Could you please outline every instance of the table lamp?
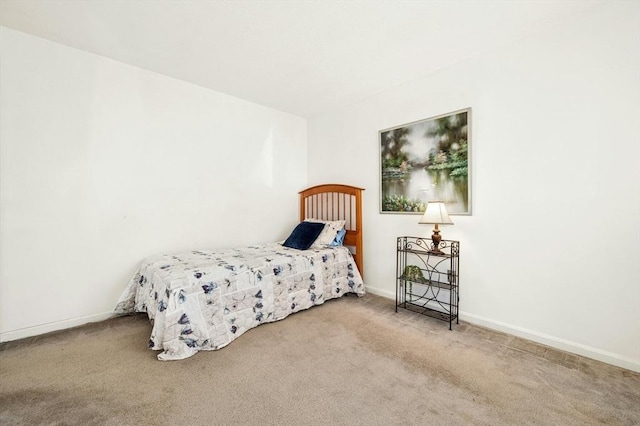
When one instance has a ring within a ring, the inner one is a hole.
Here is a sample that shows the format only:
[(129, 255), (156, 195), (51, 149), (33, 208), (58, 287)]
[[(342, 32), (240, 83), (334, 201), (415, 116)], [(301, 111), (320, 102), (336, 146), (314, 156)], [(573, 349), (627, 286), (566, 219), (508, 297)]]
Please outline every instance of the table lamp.
[(419, 222), (421, 224), (433, 224), (435, 225), (432, 236), (432, 241), (433, 245), (429, 253), (441, 255), (445, 253), (438, 248), (441, 241), (440, 231), (438, 227), (439, 224), (453, 224), (446, 210), (445, 203), (441, 201), (429, 201), (427, 204), (426, 210)]

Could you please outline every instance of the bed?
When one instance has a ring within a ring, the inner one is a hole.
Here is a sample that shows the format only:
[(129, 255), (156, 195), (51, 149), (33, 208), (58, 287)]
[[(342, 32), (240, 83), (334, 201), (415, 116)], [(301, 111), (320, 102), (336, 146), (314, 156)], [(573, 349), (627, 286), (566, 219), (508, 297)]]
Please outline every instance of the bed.
[[(147, 314), (153, 325), (148, 345), (150, 349), (161, 351), (158, 355), (159, 360), (174, 360), (187, 358), (202, 350), (217, 350), (227, 345), (247, 331), (259, 325), (284, 319), (291, 314), (351, 293), (361, 296), (366, 293), (360, 271), (363, 270), (361, 197), (363, 189), (345, 185), (331, 184), (311, 187), (300, 192), (300, 223), (284, 243), (272, 243), (222, 250), (199, 250), (182, 253), (152, 256), (144, 260), (131, 279), (116, 306), (115, 312), (119, 314), (142, 312)], [(314, 244), (304, 250), (290, 247), (292, 238), (301, 227), (310, 228), (320, 233), (306, 239), (314, 239)], [(334, 230), (343, 225), (339, 233)]]

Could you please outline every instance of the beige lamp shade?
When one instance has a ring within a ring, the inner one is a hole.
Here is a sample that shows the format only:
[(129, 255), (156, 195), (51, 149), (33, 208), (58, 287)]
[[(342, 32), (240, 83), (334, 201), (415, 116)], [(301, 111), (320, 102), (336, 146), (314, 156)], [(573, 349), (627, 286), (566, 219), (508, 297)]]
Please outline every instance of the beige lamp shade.
[(419, 224), (453, 224), (446, 210), (445, 202), (440, 201), (429, 201), (427, 205), (426, 210), (419, 222)]

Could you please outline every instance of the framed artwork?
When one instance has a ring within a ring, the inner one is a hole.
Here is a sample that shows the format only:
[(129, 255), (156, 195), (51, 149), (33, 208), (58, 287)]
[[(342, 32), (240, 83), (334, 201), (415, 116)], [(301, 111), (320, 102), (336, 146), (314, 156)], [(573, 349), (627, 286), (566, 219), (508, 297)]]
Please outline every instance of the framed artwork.
[(470, 141), (471, 108), (457, 111), (379, 131), (380, 155), (380, 213), (389, 213), (420, 214), (424, 212), (428, 201), (437, 200), (445, 202), (448, 213), (452, 215), (471, 215), (471, 206), (470, 163), (469, 158), (471, 139)]

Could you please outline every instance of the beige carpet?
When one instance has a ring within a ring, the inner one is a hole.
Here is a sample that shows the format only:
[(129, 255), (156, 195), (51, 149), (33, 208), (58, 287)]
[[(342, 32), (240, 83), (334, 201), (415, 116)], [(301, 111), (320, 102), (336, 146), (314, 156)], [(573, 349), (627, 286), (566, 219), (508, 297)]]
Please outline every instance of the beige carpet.
[(162, 362), (146, 347), (151, 328), (148, 319), (142, 315), (119, 318), (70, 330), (0, 345), (0, 425), (104, 425), (258, 424), (291, 425), (332, 424), (336, 425), (447, 424), (547, 424), (558, 425), (615, 424), (640, 425), (640, 374), (551, 349), (524, 340), (463, 323), (449, 331), (446, 323), (405, 311), (394, 313), (393, 301), (370, 295), (363, 298), (345, 297), (252, 330), (220, 351), (202, 352), (187, 360)]

